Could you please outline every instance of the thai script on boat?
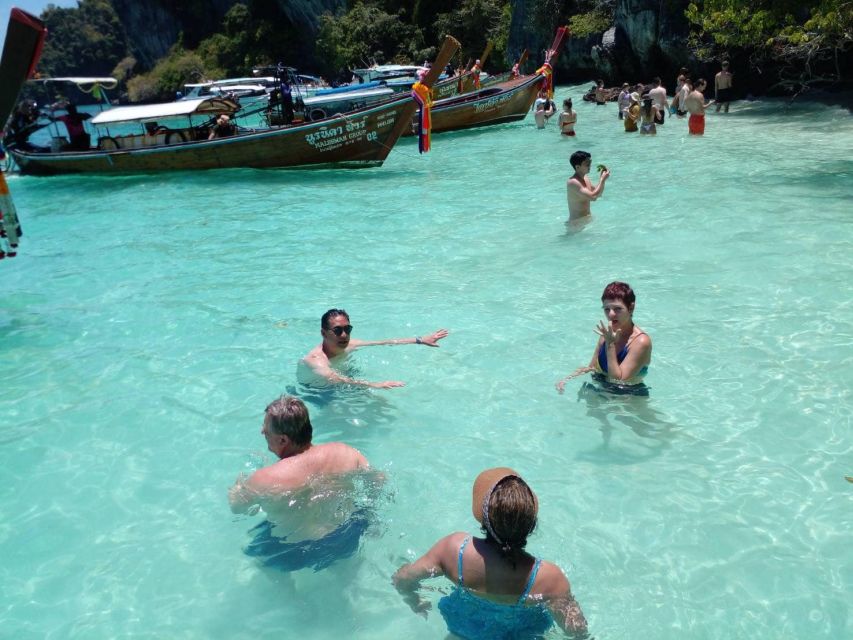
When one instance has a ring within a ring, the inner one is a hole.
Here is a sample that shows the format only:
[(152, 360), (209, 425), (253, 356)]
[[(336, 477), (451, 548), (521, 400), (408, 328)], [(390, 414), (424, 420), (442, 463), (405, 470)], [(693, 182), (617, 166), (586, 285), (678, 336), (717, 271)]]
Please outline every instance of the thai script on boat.
[(347, 132), (357, 131), (366, 127), (366, 116), (360, 122), (356, 121), (348, 120), (345, 127)]
[(365, 117), (360, 120), (347, 121), (342, 125), (329, 127), (325, 126), (314, 132), (305, 134), (305, 141), (319, 151), (329, 151), (364, 140), (371, 141), (377, 141), (378, 135), (376, 131), (369, 131), (367, 127), (367, 118)]
[(305, 137), (306, 141), (313, 146), (317, 146), (318, 142), (324, 141), (341, 136), (343, 135), (344, 131), (342, 126), (332, 127), (325, 127), (325, 126), (314, 132), (306, 134)]
[(478, 113), (492, 109), (510, 100), (512, 96), (509, 92), (489, 99), (483, 102), (477, 103), (475, 106), (475, 112)]

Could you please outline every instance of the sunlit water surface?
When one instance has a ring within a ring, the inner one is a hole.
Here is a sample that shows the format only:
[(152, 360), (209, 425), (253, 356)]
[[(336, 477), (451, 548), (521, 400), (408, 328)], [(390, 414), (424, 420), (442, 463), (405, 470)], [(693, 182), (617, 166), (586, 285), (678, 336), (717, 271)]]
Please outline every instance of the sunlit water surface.
[[(852, 118), (840, 107), (769, 100), (736, 104), (728, 116), (709, 115), (704, 138), (689, 138), (686, 120), (668, 120), (656, 138), (625, 134), (611, 104), (603, 109), (579, 100), (586, 85), (558, 90), (576, 99), (578, 138), (560, 139), (553, 121), (544, 132), (525, 122), (435, 137), (433, 153), (418, 157), (415, 140), (402, 141), (381, 168), (352, 172), (241, 170), (121, 177), (9, 178), (26, 233), (17, 258), (0, 262), (0, 636), (11, 638), (441, 638), (446, 626), (435, 611), (425, 621), (409, 610), (390, 584), (391, 573), (451, 530), (476, 531), (469, 507), (474, 475), (487, 466), (510, 465), (522, 472), (540, 497), (540, 523), (528, 549), (563, 566), (598, 638), (850, 638), (853, 577), (853, 437), (851, 433), (853, 362)], [(319, 572), (276, 573), (241, 552), (260, 516), (234, 517), (225, 496), (236, 475), (272, 460), (259, 431), (265, 404), (296, 384), (296, 361), (319, 341), (319, 316), (332, 305), (347, 308), (359, 339), (411, 336), (447, 326), (451, 333), (440, 347), (375, 347), (355, 354), (355, 363), (365, 379), (406, 381), (405, 388), (344, 394), (310, 404), (317, 442), (341, 440), (359, 448), (389, 478), (378, 521), (354, 558)], [(638, 295), (635, 321), (655, 339), (648, 403), (578, 398), (579, 379), (560, 397), (553, 382), (590, 359), (603, 286), (615, 278), (631, 282)], [(564, 227), (569, 154), (580, 147), (611, 168), (612, 177), (585, 230), (571, 235)]]

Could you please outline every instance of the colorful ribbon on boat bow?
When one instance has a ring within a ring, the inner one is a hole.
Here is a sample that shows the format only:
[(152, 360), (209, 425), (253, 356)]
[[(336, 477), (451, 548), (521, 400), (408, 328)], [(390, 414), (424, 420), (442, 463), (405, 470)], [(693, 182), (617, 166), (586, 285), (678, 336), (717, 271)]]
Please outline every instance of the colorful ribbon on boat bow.
[(549, 99), (553, 99), (554, 92), (553, 89), (553, 69), (550, 63), (546, 61), (535, 73), (535, 75), (543, 75), (542, 89), (546, 90)]
[(431, 147), (431, 109), (432, 101), (430, 88), (420, 82), (416, 82), (412, 87), (412, 96), (419, 106), (418, 127), (419, 153), (425, 153), (429, 151)]
[(7, 256), (12, 257), (16, 256), (19, 236), (23, 235), (22, 234), (16, 211), (4, 175), (0, 170), (0, 259)]

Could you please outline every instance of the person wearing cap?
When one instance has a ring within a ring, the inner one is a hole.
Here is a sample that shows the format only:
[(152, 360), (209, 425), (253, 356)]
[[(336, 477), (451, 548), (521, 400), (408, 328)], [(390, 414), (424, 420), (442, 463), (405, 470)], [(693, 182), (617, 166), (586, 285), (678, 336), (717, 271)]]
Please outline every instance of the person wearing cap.
[(624, 119), (624, 113), (630, 105), (630, 86), (627, 82), (622, 85), (623, 86), (617, 99), (618, 111), (619, 111), (618, 115), (619, 119)]
[(538, 129), (543, 129), (551, 116), (555, 113), (555, 103), (549, 98), (547, 90), (541, 89), (539, 93), (538, 97), (533, 106), (535, 122)]
[[(372, 341), (351, 339), (353, 329), (347, 312), (342, 309), (330, 309), (321, 316), (321, 330), (322, 342), (308, 353), (300, 362), (297, 375), (301, 382), (312, 383), (322, 381), (324, 385), (333, 384), (343, 384), (366, 387), (383, 388), (403, 387), (405, 383), (398, 381), (371, 382), (357, 379), (343, 373), (339, 370), (346, 365), (347, 357), (356, 349), (367, 346), (413, 344), (438, 347), (438, 341), (449, 335), (447, 329), (440, 329), (428, 335)], [(310, 373), (311, 381), (305, 376)]]
[(630, 96), (629, 106), (625, 112), (624, 123), (624, 130), (627, 132), (634, 132), (638, 131), (638, 122), (640, 118), (640, 108), (639, 103), (640, 97), (637, 92), (633, 92)]
[[(362, 453), (342, 442), (312, 443), (313, 429), (307, 407), (300, 399), (292, 396), (282, 396), (266, 407), (261, 431), (269, 450), (280, 460), (256, 471), (247, 478), (241, 475), (229, 491), (228, 497), (232, 512), (236, 514), (252, 514), (261, 506), (268, 518), (252, 529), (255, 538), (244, 550), (246, 554), (261, 559), (265, 565), (287, 571), (292, 571), (312, 566), (317, 570), (339, 559), (350, 556), (358, 549), (359, 540), (371, 522), (369, 507), (355, 507), (353, 498), (356, 473), (367, 479), (371, 467)], [(376, 481), (382, 481), (381, 475), (374, 475)]]
[(475, 537), (463, 532), (452, 533), (436, 542), (429, 551), (417, 560), (400, 568), (393, 576), (393, 583), (414, 612), (425, 615), (431, 605), (418, 594), (421, 581), (442, 575), (457, 585), (453, 591), (439, 600), (438, 607), (451, 634), (467, 640), (484, 640), (496, 638), (539, 637), (555, 623), (574, 637), (587, 637), (587, 623), (580, 607), (573, 595), (569, 581), (558, 566), (528, 553), (525, 549), (528, 538), (537, 525), (538, 501), (530, 486), (512, 468), (500, 467), (486, 470), (478, 475), (473, 485), (472, 514), (481, 526), (483, 537)]

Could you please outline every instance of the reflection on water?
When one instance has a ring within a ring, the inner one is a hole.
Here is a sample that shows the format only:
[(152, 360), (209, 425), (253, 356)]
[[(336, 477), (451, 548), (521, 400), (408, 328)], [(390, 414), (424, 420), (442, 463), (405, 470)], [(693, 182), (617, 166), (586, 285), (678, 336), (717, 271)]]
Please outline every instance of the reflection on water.
[[(598, 422), (602, 436), (602, 445), (593, 451), (579, 452), (578, 457), (584, 459), (603, 463), (634, 464), (657, 457), (670, 446), (678, 427), (653, 407), (653, 399), (648, 395), (618, 394), (611, 393), (592, 383), (584, 382), (578, 389), (577, 402), (586, 404), (586, 415)], [(615, 445), (612, 438), (620, 430), (620, 426), (629, 428), (639, 439), (626, 440), (621, 437)]]

